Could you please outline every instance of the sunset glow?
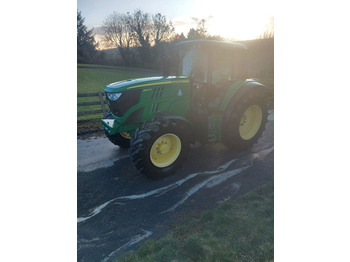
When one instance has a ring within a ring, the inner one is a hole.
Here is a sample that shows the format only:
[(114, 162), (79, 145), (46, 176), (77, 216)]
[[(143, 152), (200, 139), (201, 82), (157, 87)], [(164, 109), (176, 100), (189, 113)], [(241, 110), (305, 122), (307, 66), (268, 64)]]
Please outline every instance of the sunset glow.
[[(138, 0), (123, 3), (122, 5), (118, 5), (114, 0), (102, 0), (97, 3), (92, 0), (78, 0), (78, 7), (85, 19), (86, 24), (89, 28), (93, 28), (97, 29), (102, 26), (104, 19), (115, 10), (121, 13), (133, 12), (136, 8), (152, 14), (160, 13), (166, 16), (167, 20), (171, 20), (177, 34), (183, 33), (186, 37), (191, 28), (197, 29), (198, 21), (204, 19), (207, 33), (211, 35), (218, 35), (228, 40), (247, 40), (259, 38), (269, 25), (273, 24), (274, 9), (273, 2), (269, 0), (265, 1), (251, 0), (244, 1), (226, 0), (170, 0), (165, 4), (160, 0), (153, 0), (149, 2)], [(98, 42), (102, 39), (99, 31), (95, 36)], [(106, 48), (100, 41), (100, 49)]]
[(245, 40), (258, 38), (265, 30), (268, 25), (273, 21), (273, 7), (272, 2), (266, 1), (236, 1), (218, 0), (214, 1), (204, 0), (194, 0), (191, 10), (186, 10), (183, 15), (176, 17), (172, 19), (175, 29), (179, 33), (183, 32), (185, 36), (191, 27), (196, 28), (196, 23), (195, 19), (205, 19), (208, 33), (212, 35), (219, 35), (223, 37), (239, 40)]

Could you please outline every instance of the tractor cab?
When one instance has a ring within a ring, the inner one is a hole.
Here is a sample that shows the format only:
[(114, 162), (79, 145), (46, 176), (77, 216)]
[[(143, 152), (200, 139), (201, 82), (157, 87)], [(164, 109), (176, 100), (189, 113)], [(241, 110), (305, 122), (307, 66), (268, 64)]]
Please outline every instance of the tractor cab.
[(182, 61), (180, 68), (181, 74), (189, 78), (191, 86), (191, 101), (189, 115), (190, 122), (194, 123), (194, 126), (198, 129), (196, 133), (200, 134), (198, 139), (204, 142), (208, 140), (208, 125), (210, 129), (210, 119), (215, 118), (217, 112), (224, 98), (228, 88), (235, 82), (246, 78), (246, 52), (247, 48), (243, 45), (236, 43), (202, 40), (185, 41), (179, 44)]
[(180, 43), (179, 46), (181, 48), (182, 60), (180, 71), (181, 73), (189, 78), (192, 84), (194, 95), (197, 96), (202, 97), (209, 101), (217, 96), (229, 87), (229, 85), (238, 80), (246, 78), (246, 52), (247, 48), (243, 44), (214, 41), (202, 40), (194, 40)]

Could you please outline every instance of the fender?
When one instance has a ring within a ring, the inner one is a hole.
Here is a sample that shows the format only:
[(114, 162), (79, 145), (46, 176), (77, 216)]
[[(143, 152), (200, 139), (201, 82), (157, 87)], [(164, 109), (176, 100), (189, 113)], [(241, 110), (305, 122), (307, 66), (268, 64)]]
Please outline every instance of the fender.
[(190, 140), (193, 145), (195, 142), (195, 138), (193, 130), (193, 126), (190, 122), (189, 120), (184, 117), (172, 115), (167, 113), (168, 112), (159, 112), (161, 113), (157, 113), (155, 117), (152, 121), (157, 119), (160, 120), (162, 119), (167, 120), (173, 120), (186, 123), (186, 124), (189, 128), (191, 132), (191, 135)]
[(266, 97), (268, 93), (268, 88), (262, 84), (255, 81), (248, 81), (250, 82), (245, 81), (241, 87), (237, 90), (231, 98), (228, 104), (224, 110), (224, 114), (222, 122), (223, 126), (229, 120), (230, 116), (230, 112), (232, 112), (234, 106), (237, 102), (238, 101), (242, 99), (244, 95), (245, 95), (254, 89), (264, 90), (263, 91), (265, 97)]

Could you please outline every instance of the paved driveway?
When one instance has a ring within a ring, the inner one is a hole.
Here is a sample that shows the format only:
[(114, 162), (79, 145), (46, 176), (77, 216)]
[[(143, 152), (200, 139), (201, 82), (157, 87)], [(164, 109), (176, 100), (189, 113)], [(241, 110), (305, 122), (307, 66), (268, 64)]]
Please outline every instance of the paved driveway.
[(269, 120), (262, 137), (252, 150), (238, 153), (230, 151), (220, 144), (214, 144), (196, 147), (191, 150), (184, 167), (168, 178), (156, 181), (151, 180), (136, 171), (129, 160), (127, 151), (115, 146), (105, 138), (95, 138), (87, 140), (78, 140), (78, 254), (78, 261), (112, 261), (122, 253), (135, 248), (146, 239), (150, 238), (157, 239), (167, 232), (166, 226), (170, 223), (180, 223), (184, 217), (195, 216), (204, 210), (212, 209), (221, 203), (244, 194), (260, 186), (273, 179), (273, 157), (274, 153), (273, 130), (273, 112), (270, 112)]

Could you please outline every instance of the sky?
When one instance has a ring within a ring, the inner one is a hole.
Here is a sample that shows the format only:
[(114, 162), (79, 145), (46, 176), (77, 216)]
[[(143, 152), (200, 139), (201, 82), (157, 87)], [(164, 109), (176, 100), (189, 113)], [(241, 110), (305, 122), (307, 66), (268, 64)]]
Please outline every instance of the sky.
[(137, 9), (153, 14), (160, 12), (161, 14), (166, 16), (167, 20), (171, 20), (175, 28), (176, 33), (183, 33), (186, 35), (191, 27), (196, 28), (196, 19), (207, 19), (206, 26), (210, 35), (219, 35), (223, 37), (238, 40), (243, 40), (254, 39), (263, 33), (269, 23), (274, 15), (274, 10), (273, 0), (262, 1), (254, 0), (237, 1), (233, 0), (133, 0), (77, 0), (77, 8), (85, 19), (85, 25), (89, 28), (97, 27), (101, 26), (106, 17), (115, 11), (121, 13), (132, 12)]

